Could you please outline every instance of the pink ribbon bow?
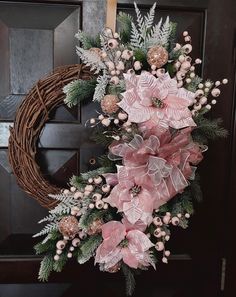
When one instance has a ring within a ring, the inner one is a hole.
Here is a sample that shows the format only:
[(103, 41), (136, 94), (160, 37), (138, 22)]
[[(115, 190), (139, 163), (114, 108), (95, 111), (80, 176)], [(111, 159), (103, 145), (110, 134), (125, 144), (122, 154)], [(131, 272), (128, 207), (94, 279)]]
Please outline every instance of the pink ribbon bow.
[[(133, 177), (136, 184), (146, 188), (149, 192), (154, 193), (155, 201), (152, 207), (157, 208), (175, 195), (183, 190), (188, 184), (187, 180), (194, 176), (195, 169), (192, 165), (198, 164), (202, 159), (201, 149), (198, 144), (192, 142), (191, 137), (191, 128), (187, 128), (182, 130), (172, 137), (164, 137), (161, 144), (157, 136), (151, 135), (149, 138), (144, 140), (142, 136), (136, 134), (134, 138), (130, 143), (115, 142), (110, 147), (110, 158), (117, 159), (117, 156), (122, 159), (126, 172), (125, 181), (129, 177)], [(117, 202), (121, 198), (117, 199), (117, 188), (116, 186), (107, 201), (113, 206), (117, 207)], [(127, 212), (127, 208), (122, 205), (120, 209)], [(138, 203), (136, 199), (131, 203)], [(125, 193), (122, 192), (123, 200)], [(128, 218), (128, 220), (130, 215), (126, 214)], [(118, 177), (118, 181), (120, 184), (120, 180)]]

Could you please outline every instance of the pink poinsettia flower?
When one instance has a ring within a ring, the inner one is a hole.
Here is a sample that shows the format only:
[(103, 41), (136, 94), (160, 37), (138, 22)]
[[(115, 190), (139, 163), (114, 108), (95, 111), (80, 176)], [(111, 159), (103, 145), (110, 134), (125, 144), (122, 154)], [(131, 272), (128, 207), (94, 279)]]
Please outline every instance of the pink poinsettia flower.
[[(135, 180), (136, 184), (142, 184), (142, 186), (148, 188), (151, 193), (154, 193), (154, 209), (165, 203), (178, 193), (182, 192), (184, 188), (189, 186), (188, 179), (193, 179), (196, 167), (192, 165), (197, 165), (202, 159), (202, 150), (197, 143), (194, 143), (191, 138), (191, 128), (187, 128), (180, 131), (173, 136), (168, 133), (160, 141), (157, 136), (153, 135), (146, 139), (145, 139), (140, 135), (135, 135), (133, 140), (129, 143), (115, 142), (109, 147), (110, 151), (110, 158), (121, 158), (129, 176), (135, 176)], [(115, 205), (116, 194), (112, 193), (111, 202)], [(110, 202), (109, 197), (107, 202)]]
[[(112, 207), (116, 207), (118, 210), (118, 212), (123, 212), (131, 224), (135, 224), (136, 222), (141, 221), (147, 225), (149, 225), (152, 221), (152, 213), (154, 208), (155, 196), (155, 190), (151, 184), (143, 184), (139, 176), (135, 174), (130, 174), (126, 167), (122, 166), (117, 166), (117, 185), (111, 190), (110, 195), (102, 201), (109, 203)], [(109, 179), (108, 174), (107, 177)]]
[(145, 125), (145, 123), (150, 130), (150, 125), (153, 128), (158, 125), (162, 130), (168, 129), (170, 127), (177, 129), (192, 126), (196, 126), (192, 118), (192, 116), (188, 106), (192, 105), (194, 101), (194, 94), (184, 88), (178, 88), (176, 79), (171, 79), (168, 73), (158, 78), (149, 73), (144, 71), (139, 76), (131, 74), (124, 74), (126, 85), (126, 91), (122, 94), (123, 98), (121, 102), (118, 104), (129, 116), (129, 121)]
[(144, 233), (137, 229), (130, 229), (129, 226), (127, 227), (125, 222), (122, 223), (117, 221), (110, 221), (102, 226), (102, 233), (103, 241), (96, 251), (95, 263), (99, 263), (104, 265), (104, 270), (108, 270), (122, 260), (126, 264), (132, 268), (136, 268), (135, 269), (152, 265), (155, 266), (150, 256), (149, 249), (153, 247), (154, 245)]

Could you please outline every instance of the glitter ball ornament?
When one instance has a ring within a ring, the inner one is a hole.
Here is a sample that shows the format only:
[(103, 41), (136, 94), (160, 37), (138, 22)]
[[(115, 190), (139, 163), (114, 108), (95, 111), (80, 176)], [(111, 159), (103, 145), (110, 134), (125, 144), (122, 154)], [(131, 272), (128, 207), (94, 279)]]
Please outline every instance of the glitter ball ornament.
[(90, 48), (89, 51), (96, 54), (100, 57), (102, 56), (102, 50), (99, 48), (92, 47), (94, 48)]
[(101, 232), (101, 228), (104, 223), (101, 219), (96, 219), (98, 220), (93, 221), (88, 230), (87, 229), (87, 233), (90, 235), (94, 235), (97, 234)]
[(119, 101), (117, 96), (115, 95), (105, 95), (103, 99), (101, 101), (101, 107), (103, 112), (105, 113), (112, 114), (110, 113), (115, 113), (119, 108), (117, 104), (118, 102)]
[(168, 59), (168, 53), (164, 47), (160, 46), (156, 46), (149, 49), (147, 55), (147, 60), (149, 64), (150, 65), (154, 65), (158, 68), (160, 68), (167, 63)]
[(66, 236), (70, 239), (74, 238), (75, 236), (79, 231), (78, 220), (73, 216), (66, 216), (61, 219), (58, 226), (60, 233), (64, 236)]

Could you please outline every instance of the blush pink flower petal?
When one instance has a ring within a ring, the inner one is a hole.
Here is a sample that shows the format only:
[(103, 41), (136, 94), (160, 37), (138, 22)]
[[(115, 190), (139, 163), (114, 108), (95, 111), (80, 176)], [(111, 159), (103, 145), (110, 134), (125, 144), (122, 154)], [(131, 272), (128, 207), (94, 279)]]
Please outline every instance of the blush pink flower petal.
[[(129, 266), (133, 268), (137, 268), (143, 266), (147, 266), (151, 265), (155, 266), (151, 259), (149, 253), (149, 249), (153, 247), (154, 245), (144, 233), (139, 230), (131, 229), (128, 223), (127, 227), (124, 219), (122, 224), (121, 222), (111, 221), (107, 223), (102, 226), (102, 233), (103, 241), (96, 251), (95, 263), (99, 263), (104, 265), (105, 270), (115, 265), (122, 260)], [(125, 246), (121, 244), (124, 239), (126, 240)]]
[[(163, 128), (168, 126), (177, 129), (179, 129), (190, 126), (196, 126), (192, 118), (192, 116), (188, 106), (192, 105), (194, 101), (194, 93), (191, 92), (183, 88), (177, 88), (177, 82), (175, 79), (171, 79), (168, 73), (159, 78), (156, 78), (148, 72), (142, 72), (140, 76), (130, 74), (125, 76), (125, 80), (127, 84), (126, 92), (122, 93), (123, 99), (118, 105), (129, 115), (129, 120), (139, 124), (147, 122), (154, 122), (158, 126)], [(152, 102), (156, 99), (163, 103), (158, 107)]]
[[(117, 172), (118, 179), (118, 183), (112, 190), (109, 196), (103, 199), (104, 202), (109, 203), (112, 207), (116, 207), (119, 213), (123, 211), (130, 223), (135, 224), (139, 220), (143, 221), (147, 225), (151, 224), (152, 219), (152, 215), (153, 207), (155, 200), (155, 196), (153, 192), (149, 190), (146, 184), (143, 184), (142, 180), (137, 179), (137, 173), (130, 174), (131, 172), (124, 166), (118, 166), (118, 174)], [(135, 186), (139, 187), (138, 194), (133, 194), (132, 190)], [(145, 175), (145, 172), (141, 172), (141, 175)]]

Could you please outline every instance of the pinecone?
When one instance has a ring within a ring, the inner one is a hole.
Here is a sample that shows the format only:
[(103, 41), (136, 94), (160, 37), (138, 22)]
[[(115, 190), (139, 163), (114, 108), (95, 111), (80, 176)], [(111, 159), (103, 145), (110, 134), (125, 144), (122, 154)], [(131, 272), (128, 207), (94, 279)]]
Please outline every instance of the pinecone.
[(160, 68), (167, 63), (168, 59), (168, 53), (166, 49), (164, 47), (160, 46), (156, 46), (149, 49), (147, 55), (147, 61), (151, 66), (154, 65), (158, 68)]
[(88, 50), (94, 53), (99, 54), (97, 55), (101, 57), (102, 51), (100, 48), (96, 48), (95, 47), (91, 48)]
[(58, 227), (61, 234), (66, 237), (69, 237), (69, 239), (73, 239), (74, 238), (77, 233), (78, 235), (79, 229), (78, 220), (73, 216), (65, 216), (67, 217), (63, 217), (60, 221)]
[(104, 223), (101, 219), (96, 219), (98, 220), (93, 221), (88, 230), (87, 229), (87, 233), (90, 235), (94, 235), (97, 234), (101, 232), (101, 228)]
[(103, 99), (101, 101), (101, 107), (103, 112), (106, 113), (111, 114), (116, 112), (119, 108), (117, 104), (118, 100), (119, 101), (117, 96), (115, 95), (105, 95)]
[(107, 272), (111, 273), (115, 273), (119, 271), (121, 267), (121, 262), (118, 262), (118, 263), (111, 267), (107, 269)]

